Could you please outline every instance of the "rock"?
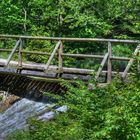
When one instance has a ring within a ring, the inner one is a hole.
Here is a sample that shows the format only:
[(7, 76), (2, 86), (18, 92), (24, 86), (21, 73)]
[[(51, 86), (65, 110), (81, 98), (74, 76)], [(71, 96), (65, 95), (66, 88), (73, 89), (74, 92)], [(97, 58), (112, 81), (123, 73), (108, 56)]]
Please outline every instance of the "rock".
[(0, 96), (1, 100), (0, 105), (0, 112), (2, 112), (9, 108), (9, 107), (17, 101), (20, 100), (20, 97), (14, 95), (10, 95), (6, 92), (2, 92), (1, 90)]

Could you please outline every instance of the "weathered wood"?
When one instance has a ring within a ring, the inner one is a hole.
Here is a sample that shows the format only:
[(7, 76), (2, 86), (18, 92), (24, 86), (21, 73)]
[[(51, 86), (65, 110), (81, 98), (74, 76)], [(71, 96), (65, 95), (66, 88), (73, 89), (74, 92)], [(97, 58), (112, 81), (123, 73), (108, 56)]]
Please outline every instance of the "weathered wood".
[(56, 45), (50, 57), (49, 58), (47, 63), (44, 69), (45, 72), (47, 73), (51, 62), (54, 57), (55, 54), (59, 47), (60, 47), (61, 41), (59, 41)]
[[(102, 55), (96, 55), (82, 54), (74, 54), (62, 53), (62, 56), (66, 57), (70, 57), (83, 58), (95, 58), (102, 59), (105, 57)], [(28, 54), (33, 54), (42, 55), (46, 55), (50, 56), (52, 54), (45, 52), (41, 52), (27, 51), (22, 50), (21, 53)], [(128, 61), (132, 58), (125, 57), (111, 56), (110, 59), (113, 60), (117, 60)], [(10, 52), (13, 50), (9, 49), (0, 49), (1, 52)], [(57, 53), (56, 52), (55, 56), (59, 55)], [(17, 50), (16, 52), (18, 52)]]
[[(69, 38), (49, 37), (38, 37), (28, 36), (8, 35), (0, 35), (0, 39), (5, 39), (9, 40), (10, 39), (20, 39), (16, 44), (9, 57), (7, 61), (3, 60), (0, 60), (0, 66), (2, 67), (10, 65), (9, 69), (10, 68), (12, 68), (16, 69), (20, 68), (27, 71), (33, 71), (31, 72), (33, 75), (33, 72), (40, 72), (44, 75), (45, 74), (50, 74), (55, 73), (55, 75), (60, 74), (58, 73), (67, 74), (86, 75), (90, 75), (95, 71), (93, 70), (87, 69), (69, 68), (63, 67), (63, 62), (62, 57), (66, 57), (83, 58), (94, 58), (103, 59), (99, 68), (95, 76), (96, 81), (103, 72), (103, 68), (107, 60), (107, 66), (108, 68), (106, 72), (107, 74), (107, 82), (110, 83), (111, 81), (112, 75), (113, 77), (112, 66), (111, 61), (114, 60), (129, 61), (127, 66), (125, 70), (122, 75), (122, 77), (124, 80), (134, 60), (133, 58), (112, 56), (112, 52), (111, 45), (113, 43), (132, 43), (136, 44), (140, 43), (140, 41), (138, 40), (126, 40), (110, 39), (90, 38)], [(78, 54), (71, 54), (63, 53), (62, 41), (65, 42), (108, 42), (108, 52), (105, 56), (101, 55)], [(27, 39), (55, 41), (59, 41), (56, 45), (52, 53), (51, 54), (46, 52), (37, 52), (22, 50), (22, 42), (19, 42), (23, 39)], [(48, 55), (49, 57), (48, 61), (46, 65), (45, 64), (27, 63), (23, 63), (22, 60), (22, 54), (33, 54), (44, 55)], [(50, 65), (52, 60), (55, 56), (58, 56), (58, 66), (54, 66)], [(18, 62), (12, 61), (11, 60), (14, 53), (18, 53)], [(0, 51), (10, 52), (6, 49), (0, 49)], [(134, 53), (134, 55), (137, 55), (138, 50), (136, 49)], [(19, 52), (17, 49), (19, 46)], [(58, 49), (58, 54), (57, 52)]]
[(105, 64), (108, 58), (109, 54), (107, 53), (106, 53), (103, 60), (102, 61), (100, 66), (96, 74), (95, 79), (96, 80), (98, 80), (99, 76), (100, 75)]
[(17, 48), (18, 48), (21, 41), (22, 40), (18, 40), (16, 43), (16, 44), (8, 58), (7, 62), (5, 64), (6, 68), (7, 67), (13, 56)]
[(62, 41), (59, 48), (59, 55), (58, 58), (59, 62), (58, 66), (59, 64), (58, 68), (60, 69), (58, 69), (59, 73), (62, 73), (63, 71), (63, 60), (62, 56), (63, 50), (63, 46)]
[[(45, 78), (48, 82), (48, 79), (50, 82), (50, 80), (54, 81), (58, 81), (58, 79), (61, 81), (57, 76), (55, 72), (45, 73), (41, 71), (40, 71), (24, 70), (24, 69), (19, 73), (18, 74), (17, 69), (12, 68), (8, 69), (6, 67), (6, 69), (2, 67), (0, 67), (0, 75), (15, 75), (24, 76), (37, 79)], [(63, 73), (61, 77), (61, 79), (68, 80), (73, 80), (80, 79), (84, 81), (88, 81), (91, 80), (92, 76), (93, 75), (83, 75), (79, 74), (67, 73)], [(121, 77), (122, 73), (123, 72), (118, 72), (120, 73), (112, 71), (112, 76), (116, 76), (118, 73)], [(103, 76), (105, 76), (107, 73), (107, 71), (102, 71), (101, 74)], [(130, 73), (127, 74), (130, 75)], [(7, 80), (6, 78), (5, 80)], [(131, 74), (132, 76), (132, 73)], [(133, 74), (134, 76), (134, 73)]]
[(22, 52), (22, 47), (23, 43), (22, 40), (21, 40), (19, 48), (18, 57), (18, 66), (21, 67), (22, 67), (22, 53), (21, 50)]
[(112, 56), (110, 56), (110, 59), (113, 60), (119, 60), (124, 61), (128, 61), (132, 58), (124, 57)]
[(68, 38), (52, 37), (45, 37), (39, 36), (41, 37), (33, 36), (27, 36), (11, 35), (2, 35), (1, 33), (0, 38), (13, 38), (18, 39), (16, 38), (27, 39), (42, 40), (47, 40), (58, 41), (62, 40), (60, 41), (76, 42), (107, 42), (122, 43), (132, 43), (136, 44), (140, 43), (140, 41), (138, 40), (126, 40), (112, 39), (108, 39), (92, 38)]
[[(5, 69), (0, 67), (0, 73), (10, 75), (16, 75), (30, 77), (34, 76), (32, 77), (46, 78), (46, 80), (51, 80), (49, 79), (56, 80), (58, 78), (55, 72), (47, 73), (45, 73), (41, 71), (24, 70), (23, 70), (19, 73), (18, 74), (16, 69), (11, 69), (13, 68), (9, 69)], [(91, 76), (87, 75), (74, 74), (70, 73), (72, 74), (68, 73), (63, 73), (61, 77), (62, 79), (69, 80), (73, 80), (80, 79), (84, 81), (87, 81), (91, 79)]]
[[(44, 71), (44, 70), (46, 66), (45, 64), (33, 63), (24, 63), (23, 61), (22, 65), (22, 69), (38, 71)], [(93, 70), (85, 69), (71, 68), (63, 67), (63, 73), (71, 73), (82, 74), (86, 74), (84, 75), (89, 74), (91, 74), (95, 71)], [(48, 72), (53, 72), (58, 73), (58, 66), (50, 65), (49, 70), (48, 68)], [(14, 61), (11, 61), (9, 65), (12, 69), (12, 67), (14, 68), (18, 68), (18, 62)], [(7, 60), (1, 59), (0, 60), (0, 66), (4, 66), (4, 65), (6, 61)]]
[[(69, 57), (84, 58), (94, 58), (103, 59), (104, 56), (102, 55), (96, 55), (82, 54), (74, 54), (62, 53), (61, 55), (65, 57)], [(52, 53), (44, 52), (40, 52), (32, 51), (28, 51), (22, 50), (21, 52), (25, 54), (32, 54), (41, 55), (45, 55), (50, 56), (51, 54)], [(9, 49), (0, 49), (1, 52), (10, 52), (13, 50)], [(55, 56), (59, 55), (57, 53), (56, 52)], [(116, 59), (118, 58), (114, 58), (112, 59)], [(18, 52), (17, 50), (16, 52)]]
[[(131, 58), (129, 62), (128, 63), (128, 64), (125, 69), (122, 75), (122, 76), (123, 81), (126, 77), (128, 72), (134, 61), (134, 58)], [(133, 56), (136, 56), (138, 53), (140, 49), (140, 46), (137, 46), (133, 54)]]
[[(9, 74), (12, 75), (27, 76), (40, 77), (47, 78), (46, 80), (50, 79), (51, 78), (57, 79), (56, 71), (53, 72), (52, 70), (47, 73), (45, 73), (44, 74), (43, 69), (41, 66), (42, 70), (43, 71), (40, 71), (41, 69), (34, 70), (29, 68), (27, 64), (26, 67), (24, 67), (20, 73), (18, 73), (17, 68), (6, 68), (2, 67), (2, 64), (0, 60), (0, 75), (6, 74), (9, 75)], [(61, 77), (63, 79), (70, 80), (74, 79), (73, 80), (77, 79), (86, 80), (86, 81), (91, 79), (92, 78), (92, 74), (91, 76), (89, 75), (94, 72), (92, 71), (94, 70), (90, 71), (85, 69), (85, 70), (80, 71), (80, 69), (75, 69), (74, 74), (72, 68), (68, 69), (70, 68), (64, 68), (64, 72)], [(119, 74), (121, 77), (122, 73), (123, 72), (116, 72), (112, 71), (112, 75), (114, 78), (114, 76)], [(101, 75), (104, 76), (107, 74), (107, 71), (101, 71)], [(22, 66), (25, 66), (24, 62)], [(13, 65), (11, 60), (10, 64), (12, 64)], [(3, 62), (3, 66), (4, 64), (6, 62)], [(134, 73), (131, 73), (131, 75), (133, 74), (134, 76)], [(18, 62), (15, 64), (18, 65)], [(130, 73), (127, 74), (130, 75)], [(56, 69), (58, 68), (57, 66)]]
[(108, 62), (107, 67), (108, 72), (107, 75), (107, 83), (110, 83), (112, 79), (112, 63), (110, 57), (111, 59), (112, 53), (112, 49), (111, 42), (108, 42), (108, 55), (109, 53), (108, 60), (107, 64)]

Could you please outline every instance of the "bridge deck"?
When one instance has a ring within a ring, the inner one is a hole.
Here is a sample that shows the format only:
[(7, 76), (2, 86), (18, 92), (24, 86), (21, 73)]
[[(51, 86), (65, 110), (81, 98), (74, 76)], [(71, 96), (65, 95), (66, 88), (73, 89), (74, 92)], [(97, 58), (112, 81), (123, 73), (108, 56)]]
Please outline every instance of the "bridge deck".
[[(46, 64), (45, 66), (45, 64), (26, 62), (28, 63), (22, 63), (22, 69), (19, 68), (18, 63), (17, 61), (10, 61), (9, 66), (10, 67), (5, 67), (5, 64), (7, 60), (3, 59), (0, 59), (0, 73), (8, 73), (27, 76), (32, 76), (48, 78), (61, 78), (69, 80), (75, 79), (79, 78), (83, 80), (88, 80), (90, 79), (90, 75), (94, 72), (94, 70), (84, 69), (73, 68), (69, 68), (63, 67), (63, 73), (59, 75), (58, 66), (50, 65), (47, 73), (45, 72), (44, 72)], [(106, 73), (104, 70), (103, 73)]]

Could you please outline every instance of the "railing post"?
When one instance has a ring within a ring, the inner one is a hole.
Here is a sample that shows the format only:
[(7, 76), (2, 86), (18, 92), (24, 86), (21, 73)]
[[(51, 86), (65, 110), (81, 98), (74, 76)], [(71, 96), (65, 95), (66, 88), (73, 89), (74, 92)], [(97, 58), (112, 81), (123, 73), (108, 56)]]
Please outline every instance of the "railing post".
[(108, 57), (107, 70), (107, 83), (110, 83), (112, 80), (112, 63), (111, 59), (112, 55), (112, 47), (111, 42), (108, 42), (108, 52), (109, 56)]
[(63, 71), (63, 60), (62, 56), (63, 50), (63, 46), (62, 41), (59, 48), (58, 57), (59, 62), (58, 66), (59, 64), (58, 69), (59, 73), (62, 73)]
[(21, 40), (19, 48), (18, 57), (18, 65), (20, 69), (22, 66), (22, 51), (23, 41)]

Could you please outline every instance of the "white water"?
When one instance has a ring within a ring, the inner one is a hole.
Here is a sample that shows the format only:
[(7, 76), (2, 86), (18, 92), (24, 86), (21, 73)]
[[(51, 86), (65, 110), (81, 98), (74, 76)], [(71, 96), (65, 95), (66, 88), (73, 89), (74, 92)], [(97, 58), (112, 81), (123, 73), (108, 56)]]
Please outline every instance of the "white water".
[[(20, 129), (28, 127), (27, 126), (26, 121), (29, 117), (38, 116), (38, 119), (44, 120), (48, 120), (54, 117), (55, 113), (51, 111), (48, 112), (47, 109), (54, 106), (54, 104), (47, 104), (33, 101), (26, 99), (22, 99), (14, 104), (8, 109), (3, 113), (0, 113), (0, 138), (3, 138), (9, 134), (15, 131)], [(55, 109), (58, 111), (63, 112), (67, 110), (66, 106), (65, 106)]]

